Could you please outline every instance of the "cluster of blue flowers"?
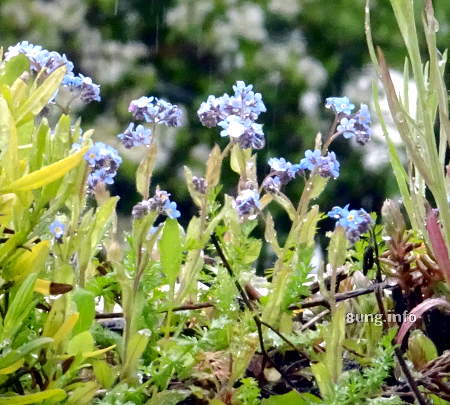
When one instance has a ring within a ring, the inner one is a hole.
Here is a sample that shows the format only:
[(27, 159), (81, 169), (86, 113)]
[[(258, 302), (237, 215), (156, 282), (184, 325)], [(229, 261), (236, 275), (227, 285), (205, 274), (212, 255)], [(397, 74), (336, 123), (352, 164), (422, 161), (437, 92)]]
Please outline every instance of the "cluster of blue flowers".
[(170, 200), (171, 194), (164, 190), (157, 189), (154, 196), (148, 200), (144, 200), (134, 206), (132, 211), (132, 215), (134, 219), (140, 219), (147, 215), (150, 211), (154, 211), (165, 215), (170, 218), (175, 219), (180, 217), (181, 215), (180, 211), (177, 208), (176, 202)]
[(100, 86), (92, 81), (92, 79), (81, 74), (77, 76), (73, 73), (74, 65), (66, 56), (55, 51), (49, 51), (38, 45), (34, 45), (25, 40), (13, 46), (10, 46), (5, 54), (5, 59), (8, 60), (20, 54), (26, 55), (30, 63), (30, 67), (31, 71), (38, 73), (42, 72), (42, 74), (49, 75), (61, 66), (65, 66), (66, 70), (66, 74), (61, 84), (73, 92), (78, 92), (81, 100), (86, 103), (93, 101), (100, 101)]
[(118, 169), (122, 161), (122, 160), (117, 151), (112, 147), (101, 142), (96, 142), (87, 152), (84, 157), (91, 169), (91, 171), (88, 177), (88, 189), (93, 190), (98, 183), (113, 184)]
[(334, 152), (330, 152), (325, 156), (322, 155), (320, 150), (307, 150), (305, 153), (305, 158), (302, 159), (299, 164), (293, 164), (283, 158), (273, 158), (269, 159), (268, 163), (271, 168), (271, 171), (264, 181), (263, 186), (266, 191), (273, 192), (278, 192), (282, 186), (287, 184), (298, 175), (304, 174), (306, 170), (316, 173), (325, 178), (338, 178), (340, 165)]
[(345, 230), (347, 239), (352, 243), (358, 241), (361, 235), (369, 231), (370, 227), (373, 223), (372, 219), (368, 213), (364, 209), (354, 210), (349, 210), (349, 204), (342, 208), (335, 205), (331, 211), (328, 212), (328, 216), (337, 220), (336, 226), (342, 226)]
[(65, 228), (66, 228), (65, 224), (59, 221), (60, 220), (55, 220), (50, 224), (49, 228), (50, 232), (54, 235), (56, 241), (61, 242), (63, 237), (65, 233)]
[(164, 100), (153, 97), (147, 97), (143, 96), (136, 100), (132, 100), (129, 106), (129, 113), (130, 111), (136, 120), (143, 120), (148, 123), (163, 124), (169, 127), (177, 127), (182, 125), (182, 112), (179, 107)]
[(92, 101), (101, 101), (100, 92), (100, 86), (94, 83), (90, 77), (85, 76), (80, 73), (77, 77), (73, 74), (66, 74), (62, 82), (63, 86), (67, 87), (70, 91), (74, 93), (78, 93), (80, 98), (83, 102), (88, 103)]
[(303, 172), (302, 171), (300, 164), (293, 164), (285, 159), (283, 158), (269, 158), (268, 165), (270, 166), (271, 170), (270, 174), (266, 178), (263, 183), (263, 186), (266, 191), (273, 192), (278, 192), (282, 186), (288, 184), (292, 180), (299, 174)]
[(234, 95), (230, 96), (225, 93), (222, 97), (209, 96), (206, 102), (202, 103), (197, 113), (200, 120), (203, 125), (210, 128), (218, 126), (222, 128), (221, 137), (229, 137), (231, 141), (239, 144), (241, 148), (245, 149), (249, 148), (258, 149), (262, 149), (265, 144), (264, 135), (262, 125), (255, 122), (258, 118), (261, 112), (265, 112), (266, 108), (264, 104), (260, 93), (254, 93), (252, 84), (247, 86), (243, 81), (237, 81), (233, 87)]
[(328, 152), (328, 154), (324, 156), (322, 155), (320, 150), (307, 150), (305, 153), (305, 157), (300, 162), (300, 166), (301, 170), (305, 170), (314, 171), (318, 173), (321, 177), (328, 178), (337, 178), (339, 174), (340, 165), (336, 158), (335, 152)]
[(339, 120), (339, 124), (337, 127), (337, 131), (343, 134), (344, 137), (348, 139), (354, 137), (358, 143), (365, 145), (370, 139), (372, 134), (371, 125), (371, 116), (367, 105), (362, 103), (358, 112), (352, 113), (355, 107), (347, 97), (331, 97), (326, 99), (325, 107), (334, 111), (337, 115)]
[(129, 149), (136, 146), (145, 145), (147, 146), (150, 145), (152, 133), (151, 129), (146, 128), (140, 124), (135, 127), (135, 123), (130, 123), (126, 130), (122, 133), (118, 135), (118, 137), (124, 146)]
[(250, 219), (254, 219), (257, 215), (260, 209), (259, 195), (257, 191), (253, 189), (244, 189), (239, 192), (239, 194), (234, 201), (234, 206), (238, 213), (241, 218)]

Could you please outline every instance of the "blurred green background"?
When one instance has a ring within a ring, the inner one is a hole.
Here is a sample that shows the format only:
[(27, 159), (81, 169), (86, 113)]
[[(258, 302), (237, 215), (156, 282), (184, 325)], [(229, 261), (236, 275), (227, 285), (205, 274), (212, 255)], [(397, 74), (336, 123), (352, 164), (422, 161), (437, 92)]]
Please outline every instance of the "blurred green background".
[[(102, 103), (91, 103), (81, 111), (85, 128), (94, 126), (98, 138), (118, 147), (116, 135), (124, 129), (131, 118), (127, 110), (129, 101), (142, 95), (157, 95), (180, 105), (186, 112), (185, 125), (178, 129), (160, 129), (161, 149), (155, 181), (173, 194), (185, 218), (194, 212), (184, 184), (182, 167), (186, 164), (200, 175), (210, 148), (217, 141), (223, 148), (227, 140), (219, 137), (219, 130), (203, 128), (198, 122), (196, 112), (200, 104), (209, 94), (220, 95), (231, 90), (232, 84), (239, 79), (252, 84), (262, 95), (269, 112), (261, 115), (268, 145), (259, 154), (258, 162), (261, 179), (267, 172), (266, 160), (270, 157), (284, 157), (297, 163), (307, 149), (312, 148), (317, 131), (326, 132), (333, 117), (323, 106), (324, 97), (348, 95), (356, 103), (365, 102), (370, 104), (372, 72), (369, 65), (364, 34), (364, 0), (45, 0), (0, 0), (0, 33), (4, 47), (26, 40), (67, 54), (75, 63), (76, 70), (90, 76), (102, 86)], [(341, 176), (330, 184), (320, 201), (324, 211), (335, 205), (350, 203), (353, 207), (379, 211), (384, 197), (396, 194), (396, 185), (389, 169), (387, 151), (376, 125), (373, 143), (364, 147), (340, 138), (332, 147), (341, 162)], [(375, 42), (383, 48), (392, 67), (402, 69), (404, 55), (402, 44), (388, 0), (372, 0), (372, 20)], [(119, 150), (126, 158), (113, 191), (121, 196), (120, 211), (127, 215), (139, 198), (134, 189), (133, 177), (142, 151)], [(435, 1), (436, 13), (440, 22), (439, 46), (444, 47), (450, 42), (450, 15), (447, 1)], [(224, 172), (225, 190), (232, 193), (236, 180), (235, 174)], [(286, 191), (295, 197), (302, 182), (296, 180)], [(419, 14), (422, 1), (416, 1)]]

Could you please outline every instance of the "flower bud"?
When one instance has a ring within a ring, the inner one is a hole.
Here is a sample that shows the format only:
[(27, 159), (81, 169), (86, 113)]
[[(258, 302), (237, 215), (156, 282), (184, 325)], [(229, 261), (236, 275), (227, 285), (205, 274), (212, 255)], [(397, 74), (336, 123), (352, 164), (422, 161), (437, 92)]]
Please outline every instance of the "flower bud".
[(384, 233), (391, 238), (396, 241), (400, 239), (405, 231), (406, 227), (403, 215), (401, 211), (401, 208), (399, 203), (391, 199), (387, 199), (384, 203), (382, 207), (382, 216), (384, 227)]

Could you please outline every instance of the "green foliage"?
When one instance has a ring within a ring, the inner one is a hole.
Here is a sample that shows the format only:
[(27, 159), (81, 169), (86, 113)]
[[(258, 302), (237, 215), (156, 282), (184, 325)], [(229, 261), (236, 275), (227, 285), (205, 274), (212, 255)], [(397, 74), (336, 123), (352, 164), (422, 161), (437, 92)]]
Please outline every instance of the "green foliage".
[(391, 343), (396, 330), (391, 330), (391, 332), (382, 337), (377, 352), (372, 360), (371, 366), (364, 369), (362, 373), (355, 371), (350, 371), (335, 388), (335, 395), (332, 403), (347, 404), (359, 404), (369, 403), (370, 399), (378, 394), (383, 383), (389, 375), (394, 365), (394, 348)]
[(259, 405), (260, 403), (259, 397), (260, 391), (258, 384), (256, 380), (252, 378), (244, 378), (240, 380), (241, 384), (233, 395), (236, 399), (237, 404), (246, 405)]
[[(0, 63), (0, 403), (89, 404), (175, 404), (189, 397), (243, 405), (310, 404), (397, 403), (397, 398), (378, 399), (394, 374), (393, 333), (363, 325), (345, 326), (345, 313), (351, 306), (371, 315), (376, 312), (373, 296), (360, 298), (352, 304), (338, 302), (337, 295), (357, 288), (358, 281), (370, 285), (372, 281), (354, 270), (363, 268), (366, 247), (374, 242), (379, 256), (385, 251), (380, 225), (373, 228), (375, 242), (368, 237), (351, 247), (345, 228), (338, 226), (330, 235), (327, 258), (317, 266), (320, 304), (329, 308), (329, 313), (300, 310), (294, 322), (293, 304), (301, 309), (313, 293), (313, 258), (321, 230), (318, 222), (326, 217), (321, 198), (332, 186), (322, 167), (300, 173), (294, 194), (264, 187), (256, 153), (232, 140), (223, 150), (215, 144), (202, 168), (205, 187), (198, 187), (197, 167), (185, 167), (186, 187), (195, 207), (190, 218), (186, 206), (179, 221), (167, 194), (159, 188), (158, 150), (171, 135), (152, 126), (152, 141), (141, 156), (135, 175), (136, 190), (144, 199), (133, 208), (128, 232), (119, 232), (127, 220), (118, 215), (119, 197), (111, 196), (105, 183), (92, 184), (90, 159), (93, 131), (82, 131), (81, 122), (68, 110), (50, 102), (61, 88), (66, 67), (35, 73), (26, 58), (20, 55)], [(420, 91), (418, 121), (409, 116), (408, 106), (396, 98), (382, 55), (379, 65), (391, 109), (414, 166), (413, 174), (401, 167), (397, 151), (389, 144), (395, 174), (419, 241), (427, 241), (423, 224), (427, 186), (441, 212), (444, 232), (449, 226), (445, 171), (446, 127), (439, 132), (440, 145), (435, 145), (433, 125), (437, 114), (445, 127), (448, 114), (445, 85), (440, 65), (446, 57), (437, 53), (429, 2), (426, 11), (426, 42), (431, 56), (427, 70), (422, 67), (413, 25), (412, 2), (391, 1), (406, 44), (415, 81)], [(411, 336), (408, 355), (418, 371), (438, 355), (431, 339), (417, 332)], [(306, 378), (321, 397), (292, 390), (292, 364), (279, 366), (277, 356), (293, 352), (301, 358), (297, 378)], [(280, 85), (287, 90), (279, 108), (298, 103), (298, 91), (312, 86), (317, 93), (322, 86), (302, 83), (304, 74)], [(272, 365), (290, 392), (265, 398), (265, 366)], [(261, 59), (262, 41), (231, 33), (230, 39), (245, 51), (244, 58)], [(325, 156), (332, 141), (340, 134), (332, 127), (329, 134), (305, 141)], [(221, 15), (227, 2), (212, 2), (205, 16), (208, 30)], [(249, 211), (243, 210), (238, 200), (244, 191), (261, 197)], [(214, 35), (204, 48), (214, 55), (221, 39)], [(346, 371), (345, 362), (356, 357), (361, 371)], [(279, 25), (279, 12), (271, 10), (267, 25)], [(431, 167), (424, 167), (417, 149), (424, 150)], [(244, 13), (247, 2), (239, 2), (234, 10)], [(338, 272), (346, 273), (347, 279), (338, 287)], [(169, 170), (175, 173), (182, 156), (173, 153), (178, 162)], [(257, 66), (252, 75), (267, 71), (267, 66)], [(319, 19), (308, 5), (305, 14)], [(183, 31), (187, 26), (174, 30), (174, 39)], [(279, 66), (280, 71), (291, 71), (293, 66)], [(298, 150), (300, 145), (287, 143), (287, 148)], [(274, 93), (268, 96), (270, 105), (275, 103)], [(263, 1), (264, 10), (276, 7)], [(336, 24), (347, 20), (339, 13)], [(106, 157), (101, 164), (113, 165)], [(301, 129), (297, 122), (291, 129)], [(326, 269), (329, 283), (324, 282)]]

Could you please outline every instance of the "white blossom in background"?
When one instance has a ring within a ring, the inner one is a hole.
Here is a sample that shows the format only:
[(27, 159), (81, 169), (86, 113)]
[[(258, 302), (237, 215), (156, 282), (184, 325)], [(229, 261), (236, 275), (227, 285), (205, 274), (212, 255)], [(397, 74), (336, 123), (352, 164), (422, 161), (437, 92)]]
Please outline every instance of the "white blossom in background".
[(148, 51), (145, 45), (141, 43), (135, 42), (124, 43), (111, 40), (105, 41), (98, 30), (88, 27), (84, 27), (78, 32), (81, 42), (85, 45), (81, 48), (82, 52), (81, 64), (84, 70), (89, 71), (100, 83), (107, 84), (111, 84), (116, 82), (129, 71), (134, 68), (136, 60), (147, 55)]
[(268, 6), (269, 11), (275, 14), (277, 14), (286, 18), (293, 18), (297, 16), (301, 10), (301, 0), (270, 0)]
[(214, 10), (214, 2), (210, 0), (197, 0), (195, 1), (178, 2), (175, 7), (171, 8), (166, 15), (166, 21), (169, 26), (176, 27), (180, 30), (187, 30), (192, 27), (202, 27), (205, 20), (209, 13)]
[(322, 106), (322, 102), (320, 93), (314, 90), (310, 90), (305, 92), (300, 95), (299, 100), (299, 110), (303, 111), (307, 115), (311, 117), (318, 116), (319, 110)]
[[(80, 44), (81, 55), (78, 63), (80, 70), (92, 77), (101, 84), (114, 84), (128, 73), (137, 69), (145, 70), (146, 68), (136, 67), (137, 61), (148, 54), (147, 47), (141, 43), (126, 43), (105, 39), (97, 28), (86, 25), (87, 14), (87, 7), (85, 3), (78, 0), (60, 0), (48, 1), (42, 0), (30, 1), (18, 0), (0, 4), (0, 15), (22, 30), (27, 32), (26, 40), (36, 43), (41, 43), (52, 49), (65, 47), (63, 34), (70, 33), (73, 41)], [(130, 25), (135, 24), (139, 16), (128, 11), (128, 17)], [(42, 25), (35, 23), (41, 21), (45, 22), (44, 33)]]
[(310, 87), (316, 88), (320, 87), (324, 84), (327, 79), (327, 72), (321, 63), (317, 60), (309, 56), (303, 56), (298, 62), (297, 67), (298, 71), (302, 77), (306, 80)]
[(263, 42), (267, 37), (267, 32), (265, 28), (265, 17), (263, 9), (257, 4), (250, 1), (239, 6), (228, 9), (227, 14), (227, 18), (234, 33), (245, 39), (257, 42)]

